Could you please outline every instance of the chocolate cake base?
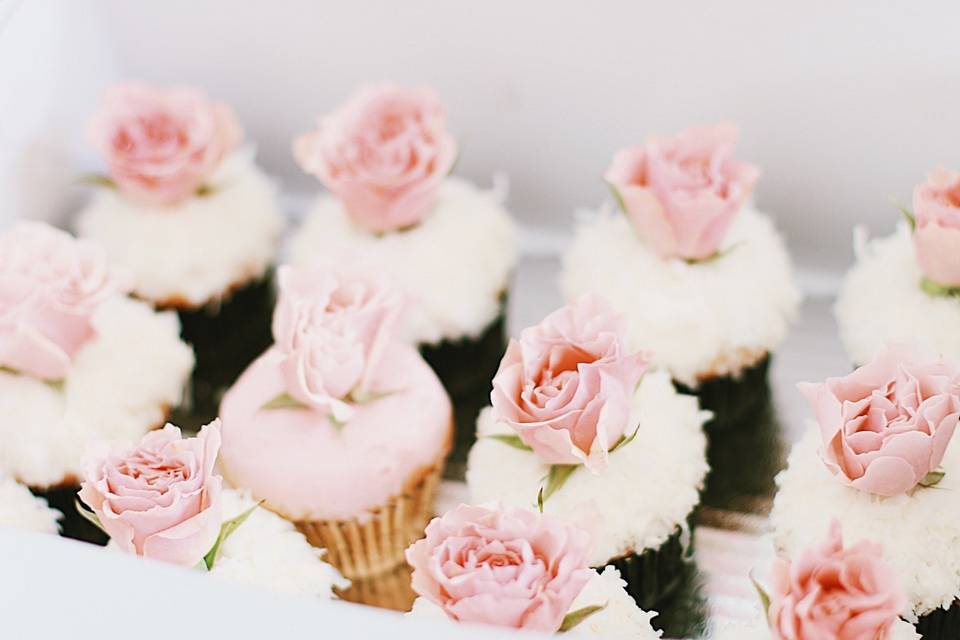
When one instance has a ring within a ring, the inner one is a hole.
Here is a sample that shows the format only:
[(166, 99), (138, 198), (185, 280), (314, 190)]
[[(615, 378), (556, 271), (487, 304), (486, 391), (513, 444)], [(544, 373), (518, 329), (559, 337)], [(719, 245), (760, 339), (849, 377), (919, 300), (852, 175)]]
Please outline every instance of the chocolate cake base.
[(921, 635), (923, 640), (955, 640), (960, 639), (960, 600), (956, 600), (949, 609), (938, 609), (920, 617), (916, 626), (917, 632)]
[(709, 433), (718, 433), (738, 428), (749, 423), (756, 418), (757, 413), (770, 403), (771, 393), (767, 378), (770, 362), (769, 355), (755, 365), (745, 370), (738, 376), (724, 376), (703, 381), (698, 388), (694, 389), (681, 383), (675, 383), (679, 392), (697, 396), (700, 401), (700, 406), (713, 412), (713, 418), (704, 426)]
[(506, 347), (504, 303), (500, 314), (478, 338), (471, 340), (445, 341), (437, 345), (422, 345), (420, 349), (421, 354), (443, 383), (454, 405), (455, 435), (453, 448), (445, 468), (445, 477), (452, 479), (464, 479), (467, 455), (476, 440), (476, 419), (480, 411), (490, 403), (491, 382), (498, 368)]
[(194, 309), (178, 309), (182, 338), (193, 347), (196, 358), (188, 401), (184, 406), (174, 412), (173, 419), (179, 426), (195, 430), (217, 417), (221, 396), (250, 363), (272, 344), (271, 322), (275, 298), (271, 273), (263, 278), (236, 290), (218, 305)]
[(61, 536), (102, 546), (106, 545), (109, 539), (106, 534), (77, 512), (75, 503), (80, 486), (76, 485), (67, 485), (43, 490), (31, 488), (33, 495), (45, 499), (50, 506), (60, 511), (64, 515), (60, 520)]

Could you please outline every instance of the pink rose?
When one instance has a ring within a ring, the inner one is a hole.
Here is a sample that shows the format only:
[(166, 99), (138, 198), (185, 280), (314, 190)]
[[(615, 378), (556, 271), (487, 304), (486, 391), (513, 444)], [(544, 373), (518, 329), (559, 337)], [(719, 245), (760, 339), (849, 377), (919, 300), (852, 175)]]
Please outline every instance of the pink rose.
[(823, 439), (821, 457), (831, 471), (856, 489), (883, 496), (902, 494), (913, 488), (941, 463), (960, 416), (960, 369), (948, 363), (920, 361), (908, 354), (890, 350), (880, 353), (868, 364), (843, 377), (829, 378), (822, 384), (802, 383), (798, 386), (813, 406)]
[(273, 331), (282, 371), (288, 391), (295, 399), (316, 409), (331, 410), (338, 420), (346, 420), (350, 414), (350, 409), (343, 400), (349, 393), (362, 395), (368, 391), (370, 380), (390, 339), (399, 308), (399, 299), (377, 282), (362, 277), (312, 268), (297, 268), (282, 266), (278, 273), (280, 294), (273, 320)]
[(916, 187), (914, 191), (913, 203), (916, 226), (913, 237), (918, 263), (923, 274), (933, 282), (950, 287), (960, 287), (960, 172), (939, 169), (931, 173), (926, 182)]
[(839, 522), (833, 521), (827, 541), (821, 547), (807, 549), (794, 564), (778, 557), (771, 569), (772, 579), (771, 605), (767, 614), (775, 640), (881, 640), (907, 603), (893, 570), (883, 559), (879, 545), (865, 541), (844, 550)]
[(96, 246), (42, 223), (22, 222), (0, 235), (0, 365), (40, 379), (61, 379), (66, 376), (73, 357), (95, 333), (90, 320), (99, 305), (110, 296), (126, 289), (126, 284), (118, 274), (108, 268), (104, 251)]
[(223, 103), (212, 101), (199, 90), (183, 87), (163, 88), (137, 83), (116, 85), (106, 92), (90, 126), (90, 136), (92, 143), (105, 159), (111, 176), (120, 189), (132, 197), (149, 204), (172, 205), (191, 197), (210, 177), (224, 158), (242, 141), (242, 132), (233, 112)]
[(577, 302), (566, 306), (546, 317), (539, 325), (524, 330), (519, 341), (512, 338), (494, 380), (491, 400), (496, 418), (512, 426), (545, 464), (584, 464), (595, 473), (605, 468), (609, 449), (624, 435), (636, 387), (647, 365), (645, 353), (625, 354), (622, 320), (600, 298), (588, 296)]
[(457, 150), (456, 142), (447, 130), (444, 109), (437, 95), (431, 89), (412, 89), (388, 85), (363, 89), (332, 115), (320, 119), (318, 129), (295, 140), (294, 153), (303, 170), (317, 176), (327, 188), (341, 199), (346, 210), (355, 223), (373, 232), (393, 231), (414, 225), (426, 216), (435, 203), (440, 185), (453, 166)]
[(504, 509), (495, 504), (478, 506), (461, 505), (430, 522), (426, 528), (426, 536), (406, 550), (407, 561), (413, 567), (412, 586), (415, 592), (438, 605), (454, 620), (550, 632), (557, 631), (575, 599), (594, 573), (589, 567), (589, 535), (580, 529), (566, 526), (549, 516), (518, 508)]
[(720, 248), (729, 226), (748, 198), (759, 175), (759, 170), (752, 164), (737, 161), (732, 157), (738, 131), (730, 124), (710, 127), (691, 128), (672, 138), (652, 138), (644, 145), (618, 151), (604, 178), (616, 192), (629, 219), (638, 234), (653, 251), (664, 258), (677, 257), (689, 260), (702, 260), (715, 254)]
[(87, 463), (79, 496), (96, 514), (111, 540), (126, 552), (189, 567), (197, 565), (214, 545), (221, 529), (222, 520), (221, 497), (222, 478), (212, 472), (221, 442), (219, 419), (202, 429), (196, 438), (182, 438), (178, 428), (168, 423), (162, 430), (147, 433), (137, 446)]

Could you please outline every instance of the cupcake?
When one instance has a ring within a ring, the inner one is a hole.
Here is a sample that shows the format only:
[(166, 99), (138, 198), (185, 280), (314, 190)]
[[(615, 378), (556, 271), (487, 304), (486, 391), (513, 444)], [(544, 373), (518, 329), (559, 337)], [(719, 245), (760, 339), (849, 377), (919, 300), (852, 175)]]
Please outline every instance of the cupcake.
[(882, 351), (874, 360), (844, 377), (828, 378), (825, 383), (800, 386), (814, 408), (815, 419), (789, 455), (788, 468), (777, 477), (778, 491), (771, 516), (778, 548), (792, 557), (815, 540), (836, 518), (849, 541), (873, 540), (883, 545), (885, 555), (906, 595), (905, 616), (926, 639), (955, 638), (960, 625), (960, 515), (956, 499), (960, 486), (960, 446), (952, 439), (960, 414), (960, 368), (951, 363), (929, 359), (902, 349)]
[(926, 182), (915, 187), (913, 198), (913, 212), (905, 211), (906, 219), (892, 235), (867, 242), (864, 234), (857, 234), (856, 263), (843, 280), (835, 308), (841, 339), (851, 360), (858, 365), (868, 362), (876, 352), (889, 343), (913, 343), (955, 360), (960, 360), (960, 334), (953, 329), (960, 325), (960, 212), (960, 172), (942, 169), (932, 172)]
[(243, 134), (232, 110), (197, 90), (183, 87), (163, 88), (140, 84), (124, 84), (108, 89), (90, 127), (91, 140), (107, 165), (108, 175), (95, 178), (102, 187), (75, 220), (79, 235), (95, 240), (105, 248), (111, 260), (129, 269), (133, 275), (132, 293), (160, 309), (173, 309), (180, 317), (183, 338), (194, 347), (197, 361), (192, 380), (191, 407), (180, 417), (195, 428), (214, 418), (221, 393), (270, 341), (270, 313), (273, 305), (269, 271), (284, 223), (278, 208), (275, 186), (254, 163), (252, 149), (240, 147)]
[(407, 549), (407, 560), (413, 568), (412, 586), (419, 595), (409, 616), (419, 618), (447, 618), (457, 622), (490, 625), (584, 638), (613, 638), (653, 640), (660, 637), (649, 622), (657, 614), (641, 610), (627, 593), (616, 569), (608, 566), (601, 574), (590, 569), (590, 535), (584, 530), (565, 524), (558, 518), (520, 508), (508, 508), (492, 503), (479, 506), (461, 505), (428, 524), (425, 537)]
[(110, 547), (127, 553), (207, 572), (214, 576), (279, 592), (333, 598), (333, 588), (348, 585), (333, 568), (322, 560), (322, 551), (310, 545), (291, 523), (263, 509), (244, 492), (224, 486), (214, 467), (220, 445), (220, 426), (216, 422), (202, 428), (197, 437), (183, 438), (179, 429), (171, 424), (147, 435), (136, 445), (102, 443), (86, 462), (79, 498), (93, 511), (86, 514), (110, 536)]
[(350, 579), (366, 579), (388, 572), (403, 563), (403, 550), (421, 534), (430, 516), (435, 492), (452, 439), (451, 403), (439, 380), (413, 346), (392, 336), (400, 299), (385, 286), (366, 277), (320, 269), (283, 267), (278, 271), (279, 297), (273, 325), (275, 344), (251, 364), (225, 395), (221, 408), (224, 439), (221, 460), (224, 474), (233, 485), (247, 489), (269, 509), (294, 522), (312, 543), (328, 550), (328, 561)]
[(493, 383), (492, 407), (484, 409), (477, 423), (477, 442), (469, 454), (467, 480), (472, 502), (500, 501), (509, 506), (527, 507), (540, 502), (544, 511), (575, 525), (590, 522), (597, 532), (588, 563), (599, 570), (608, 565), (615, 567), (641, 609), (659, 609), (678, 588), (690, 550), (692, 516), (708, 469), (705, 458), (706, 440), (702, 427), (709, 414), (700, 410), (695, 397), (677, 394), (666, 371), (646, 371), (646, 355), (632, 352), (625, 346), (625, 327), (620, 317), (598, 298), (588, 297), (551, 314), (537, 326), (524, 330), (519, 340), (511, 340)]
[(497, 191), (482, 191), (467, 181), (448, 176), (457, 158), (457, 143), (447, 128), (444, 108), (433, 90), (382, 85), (362, 90), (331, 115), (320, 119), (317, 129), (296, 140), (294, 154), (304, 170), (318, 177), (329, 192), (320, 195), (292, 240), (289, 253), (294, 264), (336, 267), (345, 260), (359, 263), (403, 292), (407, 299), (400, 335), (416, 345), (441, 379), (454, 403), (457, 428), (456, 447), (447, 468), (450, 476), (462, 478), (464, 459), (473, 440), (476, 415), (486, 403), (491, 380), (504, 347), (504, 321), (509, 277), (517, 255), (516, 228)]
[(800, 300), (784, 244), (770, 219), (750, 205), (750, 196), (759, 173), (757, 168), (732, 156), (737, 133), (731, 125), (689, 129), (672, 138), (652, 138), (643, 145), (619, 151), (604, 176), (622, 212), (606, 207), (578, 222), (571, 248), (564, 255), (560, 283), (566, 298), (572, 300), (590, 292), (599, 294), (628, 319), (628, 344), (653, 350), (652, 365), (668, 370), (682, 390), (698, 394), (703, 407), (715, 413), (709, 427), (717, 429), (751, 422), (754, 410), (766, 404), (770, 393), (765, 380), (771, 353), (782, 343)]
[(57, 510), (49, 507), (47, 501), (32, 494), (27, 487), (6, 476), (0, 476), (0, 528), (10, 528), (41, 533), (57, 534), (60, 529), (59, 521), (63, 514)]
[(66, 536), (103, 542), (101, 534), (75, 515), (73, 504), (84, 451), (89, 442), (104, 438), (136, 438), (163, 424), (169, 411), (179, 403), (194, 361), (190, 348), (179, 339), (179, 322), (173, 313), (156, 313), (149, 305), (125, 297), (125, 275), (108, 265), (102, 249), (41, 223), (20, 223), (0, 235), (0, 416), (0, 473), (26, 485), (64, 514), (63, 531)]
[(769, 592), (758, 586), (765, 609), (764, 615), (752, 620), (715, 625), (710, 636), (714, 640), (918, 640), (920, 636), (911, 624), (898, 617), (906, 605), (906, 598), (893, 569), (884, 559), (881, 545), (865, 540), (851, 546), (844, 547), (839, 523), (831, 525), (827, 540), (804, 550), (792, 560), (778, 557), (772, 567), (772, 582)]

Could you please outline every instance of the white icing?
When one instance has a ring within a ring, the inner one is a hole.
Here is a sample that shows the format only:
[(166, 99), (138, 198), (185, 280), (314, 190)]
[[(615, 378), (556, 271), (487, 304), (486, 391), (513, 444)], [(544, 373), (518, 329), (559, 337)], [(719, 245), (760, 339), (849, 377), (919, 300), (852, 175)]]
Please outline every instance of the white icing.
[[(710, 640), (772, 640), (772, 636), (766, 621), (760, 617), (758, 610), (756, 618), (748, 621), (732, 621), (715, 619), (711, 627)], [(919, 640), (920, 636), (913, 625), (903, 620), (897, 619), (892, 625), (882, 640)], [(814, 638), (802, 640), (820, 640)]]
[[(653, 630), (650, 620), (658, 614), (654, 612), (645, 612), (637, 606), (631, 596), (624, 590), (625, 582), (621, 579), (618, 571), (612, 567), (606, 567), (602, 574), (596, 574), (586, 585), (571, 606), (571, 611), (594, 605), (607, 605), (604, 609), (593, 614), (571, 630), (563, 634), (563, 638), (610, 638), (626, 640), (655, 640), (661, 637), (661, 632)], [(423, 597), (418, 597), (415, 601), (412, 609), (407, 615), (411, 617), (425, 617), (437, 619), (446, 619), (447, 617), (442, 608)]]
[(923, 350), (949, 358), (960, 361), (960, 299), (952, 297), (934, 297), (922, 291), (920, 284), (922, 275), (917, 265), (909, 229), (902, 223), (892, 235), (861, 243), (857, 248), (857, 261), (844, 278), (835, 307), (840, 336), (848, 355), (855, 364), (863, 364), (871, 360), (874, 354), (889, 343), (915, 344)]
[(695, 388), (703, 378), (738, 374), (781, 344), (795, 315), (800, 299), (784, 243), (768, 216), (746, 207), (738, 216), (727, 234), (720, 259), (692, 265), (678, 259), (665, 261), (647, 249), (631, 227), (626, 216), (607, 208), (579, 220), (572, 245), (564, 256), (560, 284), (565, 297), (570, 301), (590, 292), (597, 293), (628, 318), (631, 348), (652, 350), (654, 364), (668, 369), (676, 380)]
[(78, 480), (81, 459), (89, 443), (103, 439), (136, 441), (150, 429), (163, 423), (168, 409), (178, 404), (194, 363), (193, 351), (179, 339), (179, 320), (173, 312), (156, 313), (145, 303), (117, 295), (98, 308), (91, 320), (97, 333), (76, 355), (61, 389), (31, 377), (0, 371), (0, 470), (31, 486), (44, 487)]
[(273, 260), (285, 220), (278, 208), (275, 185), (254, 165), (252, 150), (236, 152), (225, 160), (211, 179), (212, 193), (172, 207), (149, 206), (131, 200), (115, 190), (101, 189), (78, 217), (76, 224), (78, 234), (96, 241), (105, 247), (111, 260), (130, 269), (134, 275), (134, 292), (140, 297), (159, 303), (184, 302), (191, 307), (198, 307), (219, 299), (231, 289), (262, 277)]
[(27, 487), (18, 483), (10, 477), (0, 477), (0, 527), (5, 527), (50, 534), (56, 534), (60, 531), (58, 521), (61, 517), (61, 513), (54, 509), (50, 508), (44, 499), (33, 496)]
[(821, 438), (816, 423), (810, 422), (807, 432), (791, 451), (787, 469), (777, 476), (778, 491), (771, 514), (777, 548), (794, 558), (804, 549), (824, 541), (833, 518), (840, 520), (845, 546), (867, 538), (881, 544), (886, 559), (896, 571), (914, 613), (922, 615), (940, 607), (949, 607), (960, 595), (960, 509), (956, 506), (960, 491), (960, 439), (955, 438), (948, 447), (942, 465), (946, 473), (941, 482), (933, 488), (918, 488), (907, 494), (886, 498), (855, 490), (833, 476), (820, 459), (818, 453)]
[[(699, 410), (696, 397), (676, 393), (667, 372), (657, 371), (645, 374), (633, 400), (627, 435), (639, 425), (636, 437), (632, 442), (610, 454), (608, 467), (602, 475), (595, 475), (584, 468), (576, 470), (562, 487), (546, 500), (544, 510), (590, 530), (595, 536), (591, 565), (600, 566), (614, 558), (660, 546), (680, 527), (686, 531), (686, 519), (697, 504), (708, 466), (705, 458), (706, 442), (702, 426), (711, 413)], [(467, 479), (472, 504), (497, 500), (512, 506), (533, 507), (548, 467), (540, 463), (534, 454), (484, 436), (515, 433), (508, 425), (496, 422), (489, 406), (478, 417), (478, 440), (469, 453)]]
[[(346, 588), (350, 584), (332, 566), (322, 560), (325, 551), (311, 545), (292, 523), (262, 507), (254, 510), (247, 519), (222, 545), (220, 554), (210, 574), (237, 582), (285, 593), (335, 599), (333, 587)], [(255, 504), (246, 492), (225, 488), (223, 492), (223, 516), (226, 521), (244, 512)]]
[(290, 258), (296, 264), (317, 263), (333, 267), (349, 263), (389, 279), (409, 297), (405, 318), (406, 337), (412, 342), (434, 344), (446, 339), (475, 338), (499, 315), (502, 295), (506, 293), (510, 272), (517, 258), (518, 244), (515, 224), (494, 192), (483, 191), (461, 179), (448, 178), (442, 186), (436, 207), (419, 225), (406, 231), (377, 235), (367, 232), (352, 223), (338, 200), (327, 194), (319, 196), (305, 221), (291, 241)]

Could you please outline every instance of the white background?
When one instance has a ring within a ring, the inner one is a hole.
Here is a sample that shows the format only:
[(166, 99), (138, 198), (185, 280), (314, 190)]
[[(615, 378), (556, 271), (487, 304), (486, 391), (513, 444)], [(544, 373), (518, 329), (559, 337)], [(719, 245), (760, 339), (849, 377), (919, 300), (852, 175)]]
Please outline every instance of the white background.
[(386, 79), (435, 85), (444, 98), (463, 151), (457, 172), (484, 183), (499, 169), (511, 177), (511, 207), (526, 224), (563, 234), (570, 227), (576, 209), (597, 204), (607, 196), (600, 178), (615, 148), (641, 141), (650, 132), (671, 132), (691, 123), (730, 119), (742, 127), (742, 155), (763, 167), (757, 202), (777, 218), (800, 265), (809, 273), (836, 274), (850, 263), (851, 226), (864, 221), (874, 231), (887, 231), (898, 217), (892, 201), (909, 202), (911, 187), (936, 165), (960, 166), (960, 3), (847, 1), (637, 2), (477, 1), (137, 0), (0, 0), (0, 222), (18, 215), (61, 218), (75, 208), (83, 192), (68, 182), (80, 170), (97, 166), (84, 147), (83, 125), (101, 88), (117, 77), (198, 84), (235, 106), (259, 150), (263, 165), (294, 192), (319, 188), (298, 170), (289, 153), (291, 137), (311, 126), (315, 114), (330, 109), (361, 83)]

